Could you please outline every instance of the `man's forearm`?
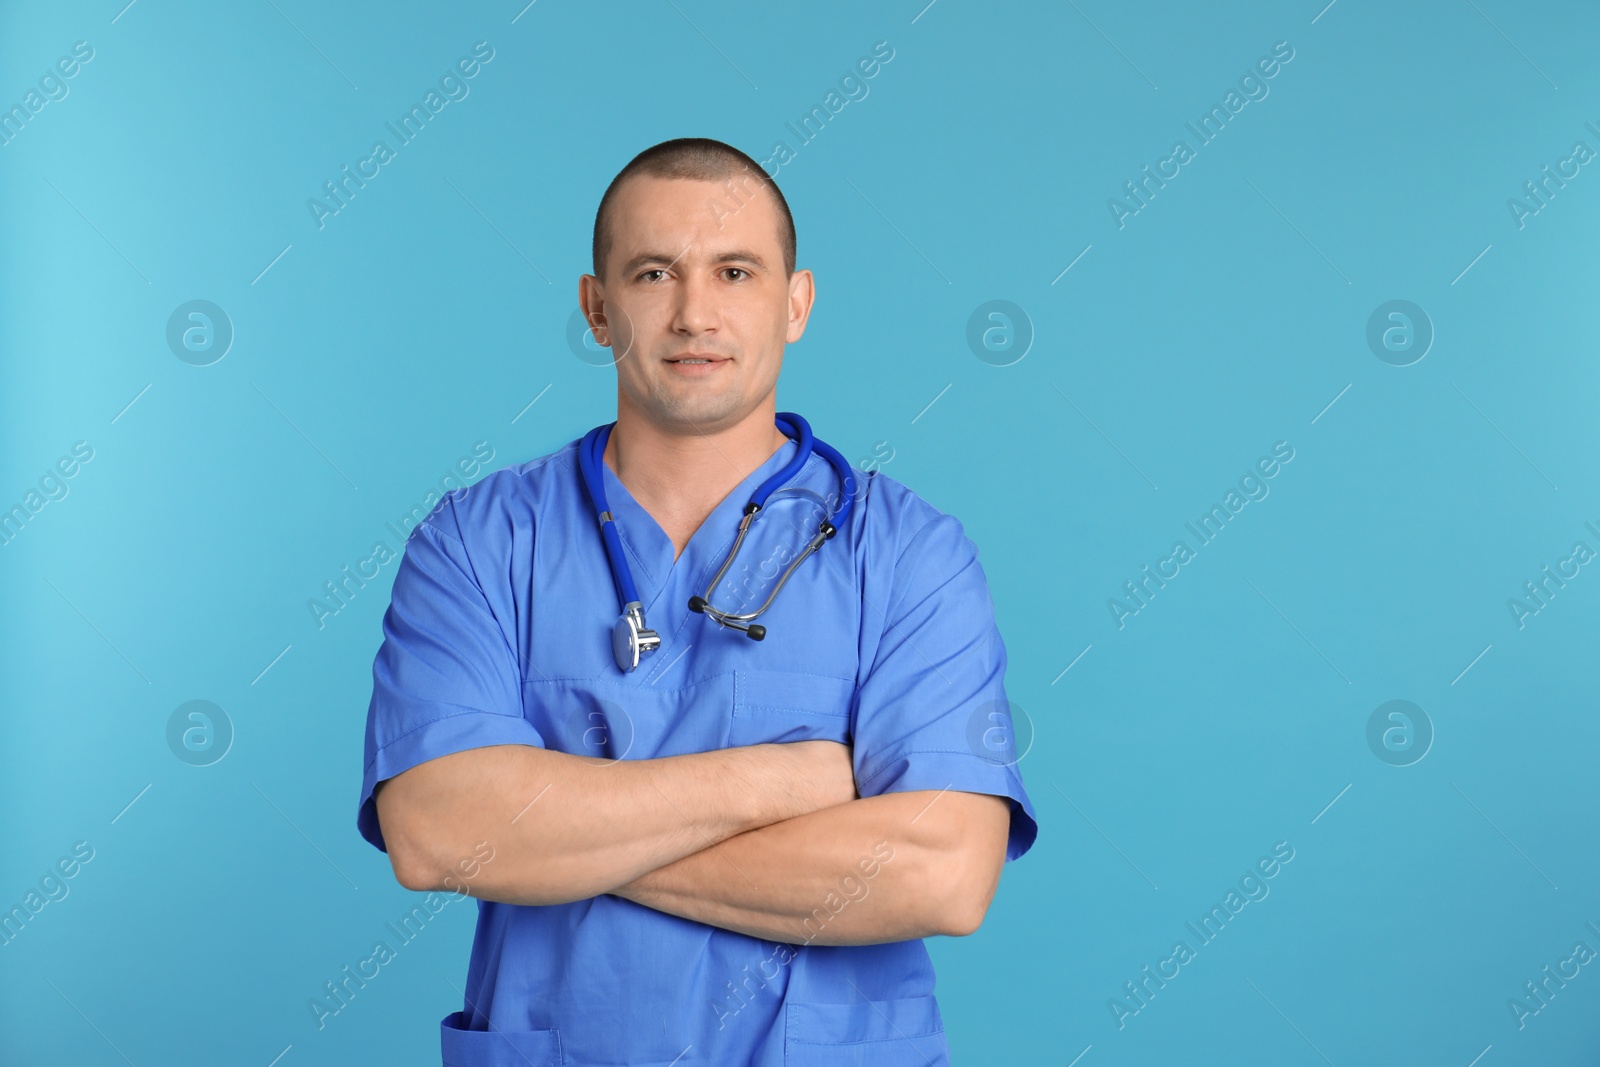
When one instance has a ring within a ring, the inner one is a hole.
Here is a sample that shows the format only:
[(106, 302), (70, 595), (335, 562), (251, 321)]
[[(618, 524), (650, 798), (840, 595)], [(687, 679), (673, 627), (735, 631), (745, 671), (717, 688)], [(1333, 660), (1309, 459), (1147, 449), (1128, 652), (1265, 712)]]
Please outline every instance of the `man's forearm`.
[(943, 934), (963, 934), (975, 929), (993, 893), (1002, 861), (1010, 810), (1002, 798), (920, 790), (865, 798), (744, 833), (648, 873), (612, 892), (657, 910), (760, 938), (794, 944), (848, 945), (880, 943)]
[(492, 746), (427, 761), (384, 784), (378, 795), (380, 819), (400, 881), (412, 889), (439, 889), (453, 862), (479, 840), (491, 843), (497, 858), (472, 885), (472, 896), (515, 904), (553, 904), (591, 897), (741, 832), (849, 799), (827, 795), (815, 782), (820, 764), (799, 746), (762, 745), (652, 760), (604, 761), (524, 746)]

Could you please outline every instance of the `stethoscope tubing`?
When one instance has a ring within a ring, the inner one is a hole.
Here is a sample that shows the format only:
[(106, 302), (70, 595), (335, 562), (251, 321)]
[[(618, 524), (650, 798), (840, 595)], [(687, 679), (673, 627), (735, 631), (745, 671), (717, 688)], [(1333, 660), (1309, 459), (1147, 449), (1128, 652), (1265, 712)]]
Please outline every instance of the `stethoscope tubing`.
[[(766, 611), (799, 565), (846, 524), (854, 502), (856, 481), (853, 469), (840, 452), (814, 436), (808, 422), (794, 412), (775, 413), (775, 423), (797, 446), (794, 457), (759, 486), (748, 501), (735, 538), (726, 557), (702, 596), (691, 598), (690, 609), (703, 613), (724, 627), (740, 630), (759, 640), (765, 633), (764, 627), (747, 625)], [(818, 532), (779, 577), (765, 601), (752, 613), (727, 613), (709, 604), (710, 596), (735, 561), (757, 513), (764, 507), (769, 496), (798, 472), (816, 451), (833, 466), (840, 481), (841, 497), (835, 508), (820, 521)], [(643, 610), (625, 558), (617, 522), (609, 510), (604, 486), (603, 453), (615, 422), (591, 429), (578, 444), (578, 464), (582, 481), (596, 511), (606, 553), (625, 620), (629, 615), (636, 620), (636, 631), (647, 635), (649, 640), (658, 642), (653, 632), (644, 629)], [(638, 663), (637, 635), (627, 663), (618, 651), (618, 666), (626, 671)]]

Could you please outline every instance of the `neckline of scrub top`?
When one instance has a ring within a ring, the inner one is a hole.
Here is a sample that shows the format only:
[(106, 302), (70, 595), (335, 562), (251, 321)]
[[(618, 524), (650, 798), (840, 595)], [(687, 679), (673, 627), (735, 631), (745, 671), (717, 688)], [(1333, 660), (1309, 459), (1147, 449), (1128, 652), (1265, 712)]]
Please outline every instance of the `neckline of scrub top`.
[[(636, 500), (602, 456), (600, 465), (608, 503), (635, 574), (636, 587), (642, 580), (649, 583), (651, 589), (638, 588), (642, 606), (648, 613), (682, 567), (691, 569), (696, 592), (700, 592), (724, 556), (734, 537), (744, 508), (756, 486), (783, 467), (791, 459), (799, 445), (789, 439), (724, 497), (695, 531), (677, 559), (673, 560), (674, 544), (656, 519)], [(811, 459), (783, 487), (802, 479), (811, 464)]]

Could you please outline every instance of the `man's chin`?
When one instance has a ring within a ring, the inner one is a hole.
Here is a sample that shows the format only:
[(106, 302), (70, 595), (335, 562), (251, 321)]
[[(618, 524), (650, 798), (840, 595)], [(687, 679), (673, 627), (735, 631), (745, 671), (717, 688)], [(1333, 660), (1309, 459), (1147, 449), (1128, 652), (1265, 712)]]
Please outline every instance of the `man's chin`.
[(654, 412), (656, 419), (663, 424), (676, 424), (689, 429), (707, 430), (713, 428), (721, 428), (724, 423), (737, 421), (741, 408), (738, 397), (722, 391), (714, 394), (694, 388), (691, 383), (690, 388), (662, 389), (655, 396)]

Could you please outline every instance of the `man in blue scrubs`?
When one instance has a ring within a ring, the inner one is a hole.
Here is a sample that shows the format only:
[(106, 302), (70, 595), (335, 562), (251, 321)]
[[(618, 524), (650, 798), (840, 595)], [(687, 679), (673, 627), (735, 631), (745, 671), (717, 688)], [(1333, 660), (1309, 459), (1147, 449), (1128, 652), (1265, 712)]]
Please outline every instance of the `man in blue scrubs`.
[[(798, 453), (773, 420), (784, 345), (800, 340), (815, 296), (811, 272), (796, 269), (793, 219), (776, 185), (749, 157), (718, 141), (684, 139), (655, 146), (632, 160), (605, 192), (595, 222), (594, 274), (581, 277), (578, 297), (598, 340), (616, 357), (618, 414), (600, 465), (607, 497), (657, 648), (629, 672), (614, 663), (610, 634), (619, 606), (600, 531), (577, 467), (577, 442), (450, 493), (409, 535), (374, 667), (358, 825), (408, 889), (468, 892), (480, 902), (463, 1007), (441, 1023), (445, 1065), (939, 1065), (949, 1058), (924, 936), (967, 936), (979, 927), (1006, 861), (1023, 855), (1036, 837), (1034, 812), (1017, 770), (1003, 683), (1006, 660), (984, 574), (960, 523), (883, 474), (861, 475), (845, 525), (792, 575), (764, 616), (760, 643), (687, 608), (721, 567), (751, 492)], [(836, 471), (817, 453), (764, 506), (710, 602), (727, 611), (753, 611), (841, 494)]]

